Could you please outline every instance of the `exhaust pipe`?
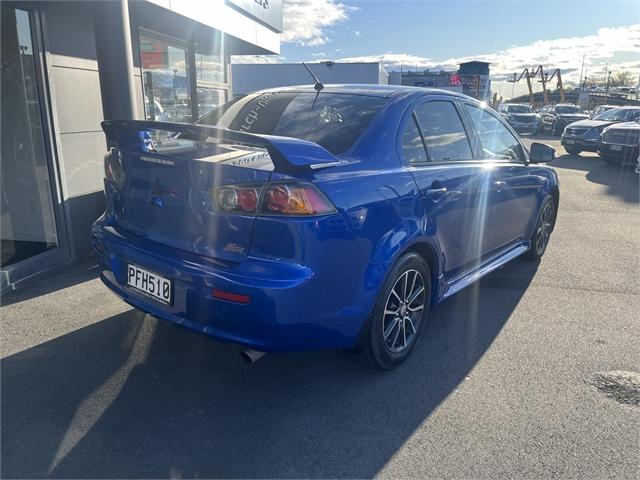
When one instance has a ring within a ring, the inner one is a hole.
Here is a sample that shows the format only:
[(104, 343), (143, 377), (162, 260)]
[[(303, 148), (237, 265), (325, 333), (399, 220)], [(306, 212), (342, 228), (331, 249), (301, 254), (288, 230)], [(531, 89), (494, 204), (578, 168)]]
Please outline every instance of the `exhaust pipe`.
[(244, 360), (248, 363), (252, 364), (256, 362), (265, 355), (266, 352), (263, 352), (250, 349), (242, 349), (239, 353), (243, 360)]

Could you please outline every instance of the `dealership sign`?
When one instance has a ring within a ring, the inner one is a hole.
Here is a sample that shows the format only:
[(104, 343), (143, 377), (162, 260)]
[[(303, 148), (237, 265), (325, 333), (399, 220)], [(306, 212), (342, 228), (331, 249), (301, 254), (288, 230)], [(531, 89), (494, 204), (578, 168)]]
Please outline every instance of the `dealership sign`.
[(226, 0), (227, 3), (248, 14), (252, 17), (270, 27), (278, 32), (282, 32), (283, 28), (283, 0)]

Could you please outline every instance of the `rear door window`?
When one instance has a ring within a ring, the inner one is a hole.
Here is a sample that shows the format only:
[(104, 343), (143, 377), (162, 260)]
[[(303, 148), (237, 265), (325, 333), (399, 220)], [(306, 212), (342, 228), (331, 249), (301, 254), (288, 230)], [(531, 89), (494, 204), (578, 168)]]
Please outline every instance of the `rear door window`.
[(415, 112), (420, 127), (422, 131), (426, 147), (430, 160), (435, 162), (472, 160), (473, 158), (469, 141), (461, 119), (453, 103), (449, 101), (432, 101), (420, 105)]
[(357, 140), (373, 118), (387, 102), (387, 98), (370, 96), (319, 92), (321, 94), (288, 92), (269, 92), (262, 94), (249, 96), (221, 108), (202, 118), (198, 123), (216, 125), (234, 130), (251, 133), (293, 137), (317, 143), (334, 154), (345, 153)]
[(427, 161), (427, 157), (421, 135), (416, 124), (415, 118), (412, 116), (405, 126), (402, 137), (402, 151), (404, 159), (410, 164), (422, 163)]

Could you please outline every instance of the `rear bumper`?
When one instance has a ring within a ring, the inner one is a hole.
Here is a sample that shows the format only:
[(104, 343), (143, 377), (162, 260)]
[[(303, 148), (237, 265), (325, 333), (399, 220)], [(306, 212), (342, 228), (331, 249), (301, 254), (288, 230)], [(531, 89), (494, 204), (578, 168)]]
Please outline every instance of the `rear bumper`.
[[(355, 345), (374, 299), (356, 294), (332, 295), (333, 286), (327, 285), (327, 278), (336, 272), (320, 272), (299, 264), (249, 257), (239, 264), (222, 263), (184, 251), (159, 244), (105, 224), (100, 220), (93, 225), (92, 242), (99, 259), (101, 278), (104, 284), (129, 304), (156, 317), (217, 340), (241, 345), (262, 351), (296, 351), (335, 348), (348, 348)], [(172, 280), (172, 305), (164, 305), (128, 287), (126, 283), (126, 271), (130, 263)], [(248, 304), (241, 304), (212, 297), (213, 288), (252, 297)]]

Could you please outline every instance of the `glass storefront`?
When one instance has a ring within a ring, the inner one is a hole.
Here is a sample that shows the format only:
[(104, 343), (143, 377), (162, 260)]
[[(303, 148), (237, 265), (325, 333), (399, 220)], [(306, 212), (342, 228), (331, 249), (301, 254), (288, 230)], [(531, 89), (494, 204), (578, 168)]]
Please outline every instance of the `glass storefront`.
[(228, 89), (225, 60), (221, 35), (217, 35), (206, 50), (194, 42), (183, 42), (168, 39), (162, 35), (144, 30), (140, 32), (139, 39), (140, 63), (142, 70), (146, 119), (160, 121), (192, 122), (227, 101)]
[(1, 105), (1, 147), (0, 168), (1, 264), (3, 268), (55, 248), (58, 244), (50, 180), (42, 120), (42, 110), (38, 93), (38, 80), (30, 16), (28, 11), (10, 7), (1, 6)]
[(187, 60), (187, 50), (177, 45), (173, 45), (164, 40), (140, 35), (140, 51), (144, 90), (145, 113), (147, 120), (185, 122), (190, 122), (192, 118), (191, 97), (192, 99), (189, 66)]

